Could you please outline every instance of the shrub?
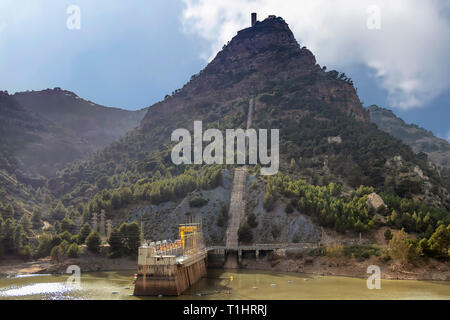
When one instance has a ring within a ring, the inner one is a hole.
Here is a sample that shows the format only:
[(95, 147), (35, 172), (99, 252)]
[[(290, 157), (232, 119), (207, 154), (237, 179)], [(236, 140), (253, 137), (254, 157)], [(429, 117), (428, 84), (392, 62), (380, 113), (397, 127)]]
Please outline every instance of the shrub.
[(62, 232), (64, 233), (59, 234), (59, 237), (61, 237), (61, 239), (67, 241), (67, 242), (71, 242), (72, 238), (72, 234), (71, 236), (70, 232), (66, 231)]
[(222, 203), (221, 206), (218, 216), (217, 221), (217, 225), (220, 227), (226, 226), (225, 225), (228, 218), (228, 206), (224, 203)]
[(285, 212), (288, 214), (292, 213), (294, 210), (294, 209), (291, 203), (290, 202), (287, 206), (286, 204)]
[(59, 263), (64, 257), (64, 252), (61, 247), (62, 246), (58, 246), (60, 245), (53, 247), (51, 251), (50, 256), (52, 260), (53, 261)]
[(219, 212), (217, 219), (217, 226), (222, 227), (224, 227), (225, 223), (225, 218), (223, 214), (221, 213), (223, 212)]
[[(31, 258), (33, 256), (33, 252), (31, 247), (29, 245), (25, 245), (23, 248), (19, 249), (18, 254), (23, 257), (26, 258)], [(0, 255), (1, 257), (1, 253)]]
[(330, 245), (328, 246), (326, 250), (326, 256), (336, 258), (343, 257), (344, 253), (344, 246), (340, 244), (334, 243), (336, 244)]
[(372, 245), (349, 245), (351, 246), (346, 246), (344, 249), (344, 255), (349, 258), (354, 257), (360, 259), (369, 259), (371, 255), (376, 256), (380, 256), (381, 254), (381, 250), (378, 246)]
[(89, 235), (86, 240), (87, 247), (89, 251), (96, 253), (100, 252), (99, 251), (99, 248), (101, 243), (101, 239), (100, 234), (96, 231), (92, 231)]
[(320, 247), (314, 248), (309, 250), (308, 255), (315, 257), (318, 256), (325, 256), (326, 254), (327, 248), (326, 248), (322, 246)]
[(273, 208), (275, 200), (273, 196), (270, 192), (266, 192), (264, 198), (263, 202), (263, 206), (266, 211), (270, 211), (274, 209)]
[(198, 208), (202, 207), (208, 203), (208, 200), (205, 199), (200, 197), (195, 197), (189, 201), (190, 206), (193, 207)]
[(256, 219), (256, 216), (253, 212), (249, 214), (247, 220), (247, 224), (252, 228), (256, 228), (258, 225), (258, 223)]
[(79, 244), (83, 244), (86, 240), (86, 239), (92, 231), (91, 228), (88, 223), (85, 223), (80, 230), (79, 234), (78, 235), (78, 242)]
[(391, 258), (388, 252), (386, 251), (384, 251), (380, 256), (381, 261), (386, 262), (390, 260)]
[(241, 225), (238, 231), (238, 236), (239, 242), (245, 243), (249, 243), (253, 240), (253, 236), (251, 228), (248, 224), (249, 223), (243, 223), (245, 224)]
[(428, 244), (433, 255), (437, 257), (447, 258), (449, 256), (450, 242), (450, 225), (446, 228), (444, 225), (440, 225), (433, 234), (428, 241)]
[(67, 251), (67, 254), (69, 258), (77, 258), (79, 254), (79, 248), (77, 244), (76, 243), (72, 243), (69, 247)]
[(384, 238), (389, 241), (392, 239), (393, 235), (390, 229), (387, 229), (384, 233)]
[(110, 246), (110, 256), (114, 258), (119, 257), (123, 254), (125, 250), (124, 245), (122, 238), (122, 235), (118, 228), (114, 228), (112, 231), (108, 240), (108, 242)]
[(389, 254), (393, 259), (398, 260), (404, 262), (408, 261), (410, 257), (410, 245), (407, 241), (407, 235), (403, 228), (401, 231), (395, 234), (392, 238), (389, 243), (388, 250)]

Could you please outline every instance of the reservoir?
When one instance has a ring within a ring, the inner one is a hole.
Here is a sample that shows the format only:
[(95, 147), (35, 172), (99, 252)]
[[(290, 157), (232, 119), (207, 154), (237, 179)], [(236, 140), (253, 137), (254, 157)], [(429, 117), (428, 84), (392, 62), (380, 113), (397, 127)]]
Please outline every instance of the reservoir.
[(441, 299), (450, 300), (450, 282), (444, 281), (386, 280), (381, 280), (381, 290), (369, 290), (366, 285), (366, 279), (343, 277), (309, 275), (296, 273), (277, 273), (255, 270), (231, 270), (209, 269), (207, 277), (202, 279), (179, 297), (139, 297), (133, 296), (133, 271), (82, 273), (81, 278), (81, 284), (79, 288), (66, 283), (69, 275), (31, 275), (0, 278), (0, 300), (16, 299), (39, 300), (64, 300), (81, 299), (85, 300), (160, 299), (234, 299), (288, 300), (349, 299), (365, 300), (380, 299)]

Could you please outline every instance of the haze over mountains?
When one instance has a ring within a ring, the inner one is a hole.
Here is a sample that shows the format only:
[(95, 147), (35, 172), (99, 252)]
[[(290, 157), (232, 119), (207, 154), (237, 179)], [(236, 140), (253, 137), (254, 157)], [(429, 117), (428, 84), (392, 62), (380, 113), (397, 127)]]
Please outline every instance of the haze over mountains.
[(367, 107), (371, 117), (371, 121), (375, 123), (382, 130), (390, 134), (394, 137), (402, 141), (413, 149), (414, 152), (418, 153), (423, 152), (427, 154), (432, 162), (450, 171), (450, 143), (443, 139), (436, 137), (433, 133), (414, 124), (408, 124), (398, 117), (390, 110), (373, 105), (374, 106)]
[(138, 126), (146, 110), (130, 111), (101, 106), (82, 99), (72, 92), (56, 88), (39, 91), (21, 92), (10, 96), (4, 91), (0, 97), (1, 101), (0, 118), (2, 122), (3, 135), (2, 139), (9, 149), (3, 149), (2, 153), (9, 152), (6, 156), (15, 163), (15, 167), (31, 177), (48, 176), (54, 175), (58, 169), (63, 168), (67, 163), (84, 158), (122, 136), (128, 131)]

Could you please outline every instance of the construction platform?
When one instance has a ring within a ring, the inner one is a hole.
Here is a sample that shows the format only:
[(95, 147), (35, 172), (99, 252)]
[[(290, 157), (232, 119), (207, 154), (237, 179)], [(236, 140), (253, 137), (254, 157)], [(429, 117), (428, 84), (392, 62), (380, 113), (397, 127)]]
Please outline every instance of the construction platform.
[(148, 243), (144, 243), (139, 249), (138, 262), (138, 272), (136, 276), (134, 294), (137, 296), (162, 295), (175, 296), (180, 295), (207, 274), (206, 267), (207, 250), (204, 244), (200, 223), (194, 222), (180, 225), (179, 230), (180, 239), (173, 242), (169, 240)]

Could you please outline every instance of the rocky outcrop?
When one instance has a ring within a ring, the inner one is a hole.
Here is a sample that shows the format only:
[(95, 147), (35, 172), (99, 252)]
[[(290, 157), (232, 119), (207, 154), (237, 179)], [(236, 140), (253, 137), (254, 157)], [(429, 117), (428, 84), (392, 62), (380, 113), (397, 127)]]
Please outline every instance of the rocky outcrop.
[(380, 209), (382, 207), (386, 207), (386, 205), (381, 197), (376, 193), (372, 193), (368, 195), (366, 203), (370, 208), (374, 208), (376, 210)]

